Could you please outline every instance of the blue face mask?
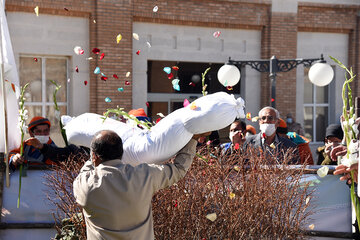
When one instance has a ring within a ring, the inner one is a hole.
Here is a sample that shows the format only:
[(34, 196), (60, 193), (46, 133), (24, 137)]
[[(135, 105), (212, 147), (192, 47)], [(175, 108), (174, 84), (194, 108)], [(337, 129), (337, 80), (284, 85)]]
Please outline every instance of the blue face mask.
[(293, 121), (293, 119), (291, 118), (287, 118), (287, 123), (291, 124)]

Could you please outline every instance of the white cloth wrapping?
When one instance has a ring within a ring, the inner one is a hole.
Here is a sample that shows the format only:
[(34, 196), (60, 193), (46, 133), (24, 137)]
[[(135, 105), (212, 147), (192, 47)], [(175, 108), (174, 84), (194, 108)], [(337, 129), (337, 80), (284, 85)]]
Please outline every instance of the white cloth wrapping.
[(141, 163), (160, 163), (167, 160), (173, 156), (188, 143), (194, 134), (208, 132), (224, 128), (231, 124), (237, 118), (245, 118), (244, 102), (241, 98), (235, 99), (234, 96), (223, 92), (219, 92), (207, 95), (196, 100), (191, 104), (185, 107), (172, 112), (149, 130), (142, 130), (131, 124), (127, 124), (111, 119), (107, 119), (104, 123), (101, 115), (90, 113), (83, 114), (69, 121), (65, 126), (67, 137), (70, 143), (89, 147), (91, 140), (95, 133), (101, 130), (114, 130), (123, 140), (124, 153), (122, 161), (130, 164), (134, 166)]

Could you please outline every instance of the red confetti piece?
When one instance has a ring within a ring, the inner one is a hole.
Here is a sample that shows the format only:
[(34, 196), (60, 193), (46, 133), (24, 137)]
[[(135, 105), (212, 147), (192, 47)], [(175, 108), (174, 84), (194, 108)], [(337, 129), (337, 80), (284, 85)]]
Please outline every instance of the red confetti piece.
[(102, 53), (100, 57), (100, 61), (101, 60), (105, 57), (105, 53)]
[(240, 148), (239, 143), (236, 143), (234, 147), (235, 150), (238, 150)]
[(150, 107), (150, 106), (149, 102), (146, 102), (146, 106), (149, 107)]
[(95, 54), (99, 54), (100, 53), (100, 49), (96, 48), (93, 48), (92, 52)]
[(168, 78), (170, 81), (173, 77), (173, 73), (169, 73), (171, 74), (168, 74)]
[(38, 62), (38, 59), (36, 58), (33, 59), (35, 60), (33, 61)]
[(266, 134), (264, 133), (262, 133), (262, 137), (265, 138), (266, 136)]
[(113, 77), (117, 79), (119, 79), (117, 75), (118, 74), (113, 74)]
[(232, 86), (227, 86), (227, 90), (231, 91), (232, 90), (233, 90)]
[(162, 119), (160, 118), (159, 117), (156, 121), (156, 124)]
[(75, 71), (78, 72), (79, 72), (78, 66), (76, 66)]
[(84, 82), (85, 87), (88, 83), (88, 81), (84, 81)]
[(104, 76), (103, 76), (102, 75), (101, 80), (105, 81), (109, 78)]
[(82, 48), (79, 52), (80, 55), (83, 55), (84, 54), (84, 50)]
[(273, 98), (271, 98), (271, 102), (274, 102), (276, 100)]
[(130, 82), (129, 81), (125, 81), (125, 85), (130, 85)]
[(65, 6), (64, 9), (65, 11), (69, 11)]
[(179, 67), (177, 66), (173, 66), (172, 69), (177, 71), (178, 69), (179, 71)]
[(135, 53), (138, 55), (140, 55), (140, 50), (139, 50)]
[(177, 207), (178, 205), (177, 199), (176, 201), (175, 199), (174, 207)]
[(183, 103), (184, 108), (185, 107), (189, 105), (190, 103), (186, 98)]
[(218, 38), (220, 36), (221, 32), (219, 31), (217, 31), (213, 33), (213, 37), (216, 38)]
[(188, 84), (193, 87), (197, 86), (196, 85), (195, 83), (191, 82)]

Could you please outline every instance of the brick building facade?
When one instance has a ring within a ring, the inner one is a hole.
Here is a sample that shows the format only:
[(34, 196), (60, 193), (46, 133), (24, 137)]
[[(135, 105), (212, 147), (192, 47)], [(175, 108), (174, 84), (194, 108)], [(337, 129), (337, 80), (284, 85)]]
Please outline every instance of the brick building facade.
[[(81, 18), (88, 20), (88, 38), (89, 46), (87, 52), (96, 47), (107, 55), (102, 61), (90, 54), (95, 59), (88, 62), (89, 68), (88, 77), (89, 85), (88, 104), (80, 110), (72, 111), (76, 106), (68, 109), (68, 114), (73, 115), (86, 111), (100, 113), (109, 108), (122, 107), (128, 110), (138, 107), (146, 108), (144, 100), (137, 104), (134, 100), (136, 84), (132, 74), (129, 78), (125, 77), (126, 72), (136, 72), (134, 40), (132, 36), (134, 24), (139, 23), (169, 25), (179, 28), (184, 27), (211, 28), (222, 30), (253, 30), (260, 33), (260, 58), (267, 59), (274, 55), (279, 59), (293, 59), (299, 57), (299, 45), (298, 41), (300, 33), (325, 33), (344, 34), (349, 40), (344, 44), (348, 49), (343, 60), (357, 73), (360, 71), (359, 39), (360, 9), (360, 3), (354, 0), (328, 1), (321, 3), (315, 0), (309, 1), (259, 0), (192, 0), (180, 1), (170, 0), (166, 1), (124, 0), (61, 1), (53, 0), (32, 1), (6, 0), (6, 10), (8, 14), (34, 13), (34, 7), (39, 5), (40, 15), (46, 15)], [(294, 70), (286, 73), (277, 73), (276, 100), (277, 108), (282, 114), (291, 113), (303, 124), (305, 120), (301, 102), (302, 92), (299, 97), (298, 84), (303, 80), (298, 78), (298, 71)], [(260, 83), (256, 99), (244, 99), (251, 102), (256, 101), (260, 102), (252, 108), (253, 111), (270, 104), (270, 81), (267, 74), (263, 73), (260, 77)], [(109, 79), (105, 83), (100, 80), (101, 75), (96, 75), (92, 73), (97, 66), (105, 73), (109, 73)], [(335, 103), (335, 115), (329, 117), (328, 123), (334, 122), (340, 113), (339, 103)], [(359, 77), (353, 83), (354, 95), (360, 95)], [(342, 91), (338, 88), (343, 80), (338, 73), (337, 79), (336, 92)], [(115, 40), (120, 32), (123, 38), (118, 45)], [(70, 75), (75, 74), (75, 63), (70, 68)], [(125, 90), (120, 94), (115, 91), (121, 85)], [(104, 101), (104, 97), (110, 97), (113, 101), (109, 103)], [(119, 76), (119, 81), (110, 77), (115, 73)], [(155, 5), (159, 6), (157, 12), (152, 11)], [(130, 81), (130, 85), (123, 85), (126, 80)], [(145, 95), (145, 101), (147, 92), (142, 92), (138, 95)], [(78, 99), (69, 99), (70, 102)], [(334, 101), (339, 102), (339, 97)], [(75, 46), (69, 46), (70, 50)], [(317, 54), (312, 58), (318, 58)], [(9, 24), (11, 30), (11, 20)], [(219, 62), (224, 62), (222, 58)]]

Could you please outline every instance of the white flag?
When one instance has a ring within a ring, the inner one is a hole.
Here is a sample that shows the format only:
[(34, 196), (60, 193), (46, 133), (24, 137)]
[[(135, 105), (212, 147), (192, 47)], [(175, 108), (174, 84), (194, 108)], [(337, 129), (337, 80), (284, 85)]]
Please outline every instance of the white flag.
[[(5, 2), (2, 0), (0, 4), (0, 12), (1, 44), (2, 52), (3, 56), (0, 56), (0, 63), (4, 62), (4, 72), (5, 90), (6, 104), (7, 122), (7, 126), (5, 126), (5, 122), (3, 97), (0, 90), (0, 108), (1, 112), (0, 117), (0, 152), (5, 152), (5, 128), (8, 132), (7, 145), (8, 143), (8, 151), (19, 147), (21, 139), (20, 130), (17, 125), (18, 121), (19, 111), (18, 100), (19, 92), (19, 79), (14, 56), (8, 27), (5, 13), (4, 8)], [(3, 84), (0, 84), (0, 88), (2, 88)]]

